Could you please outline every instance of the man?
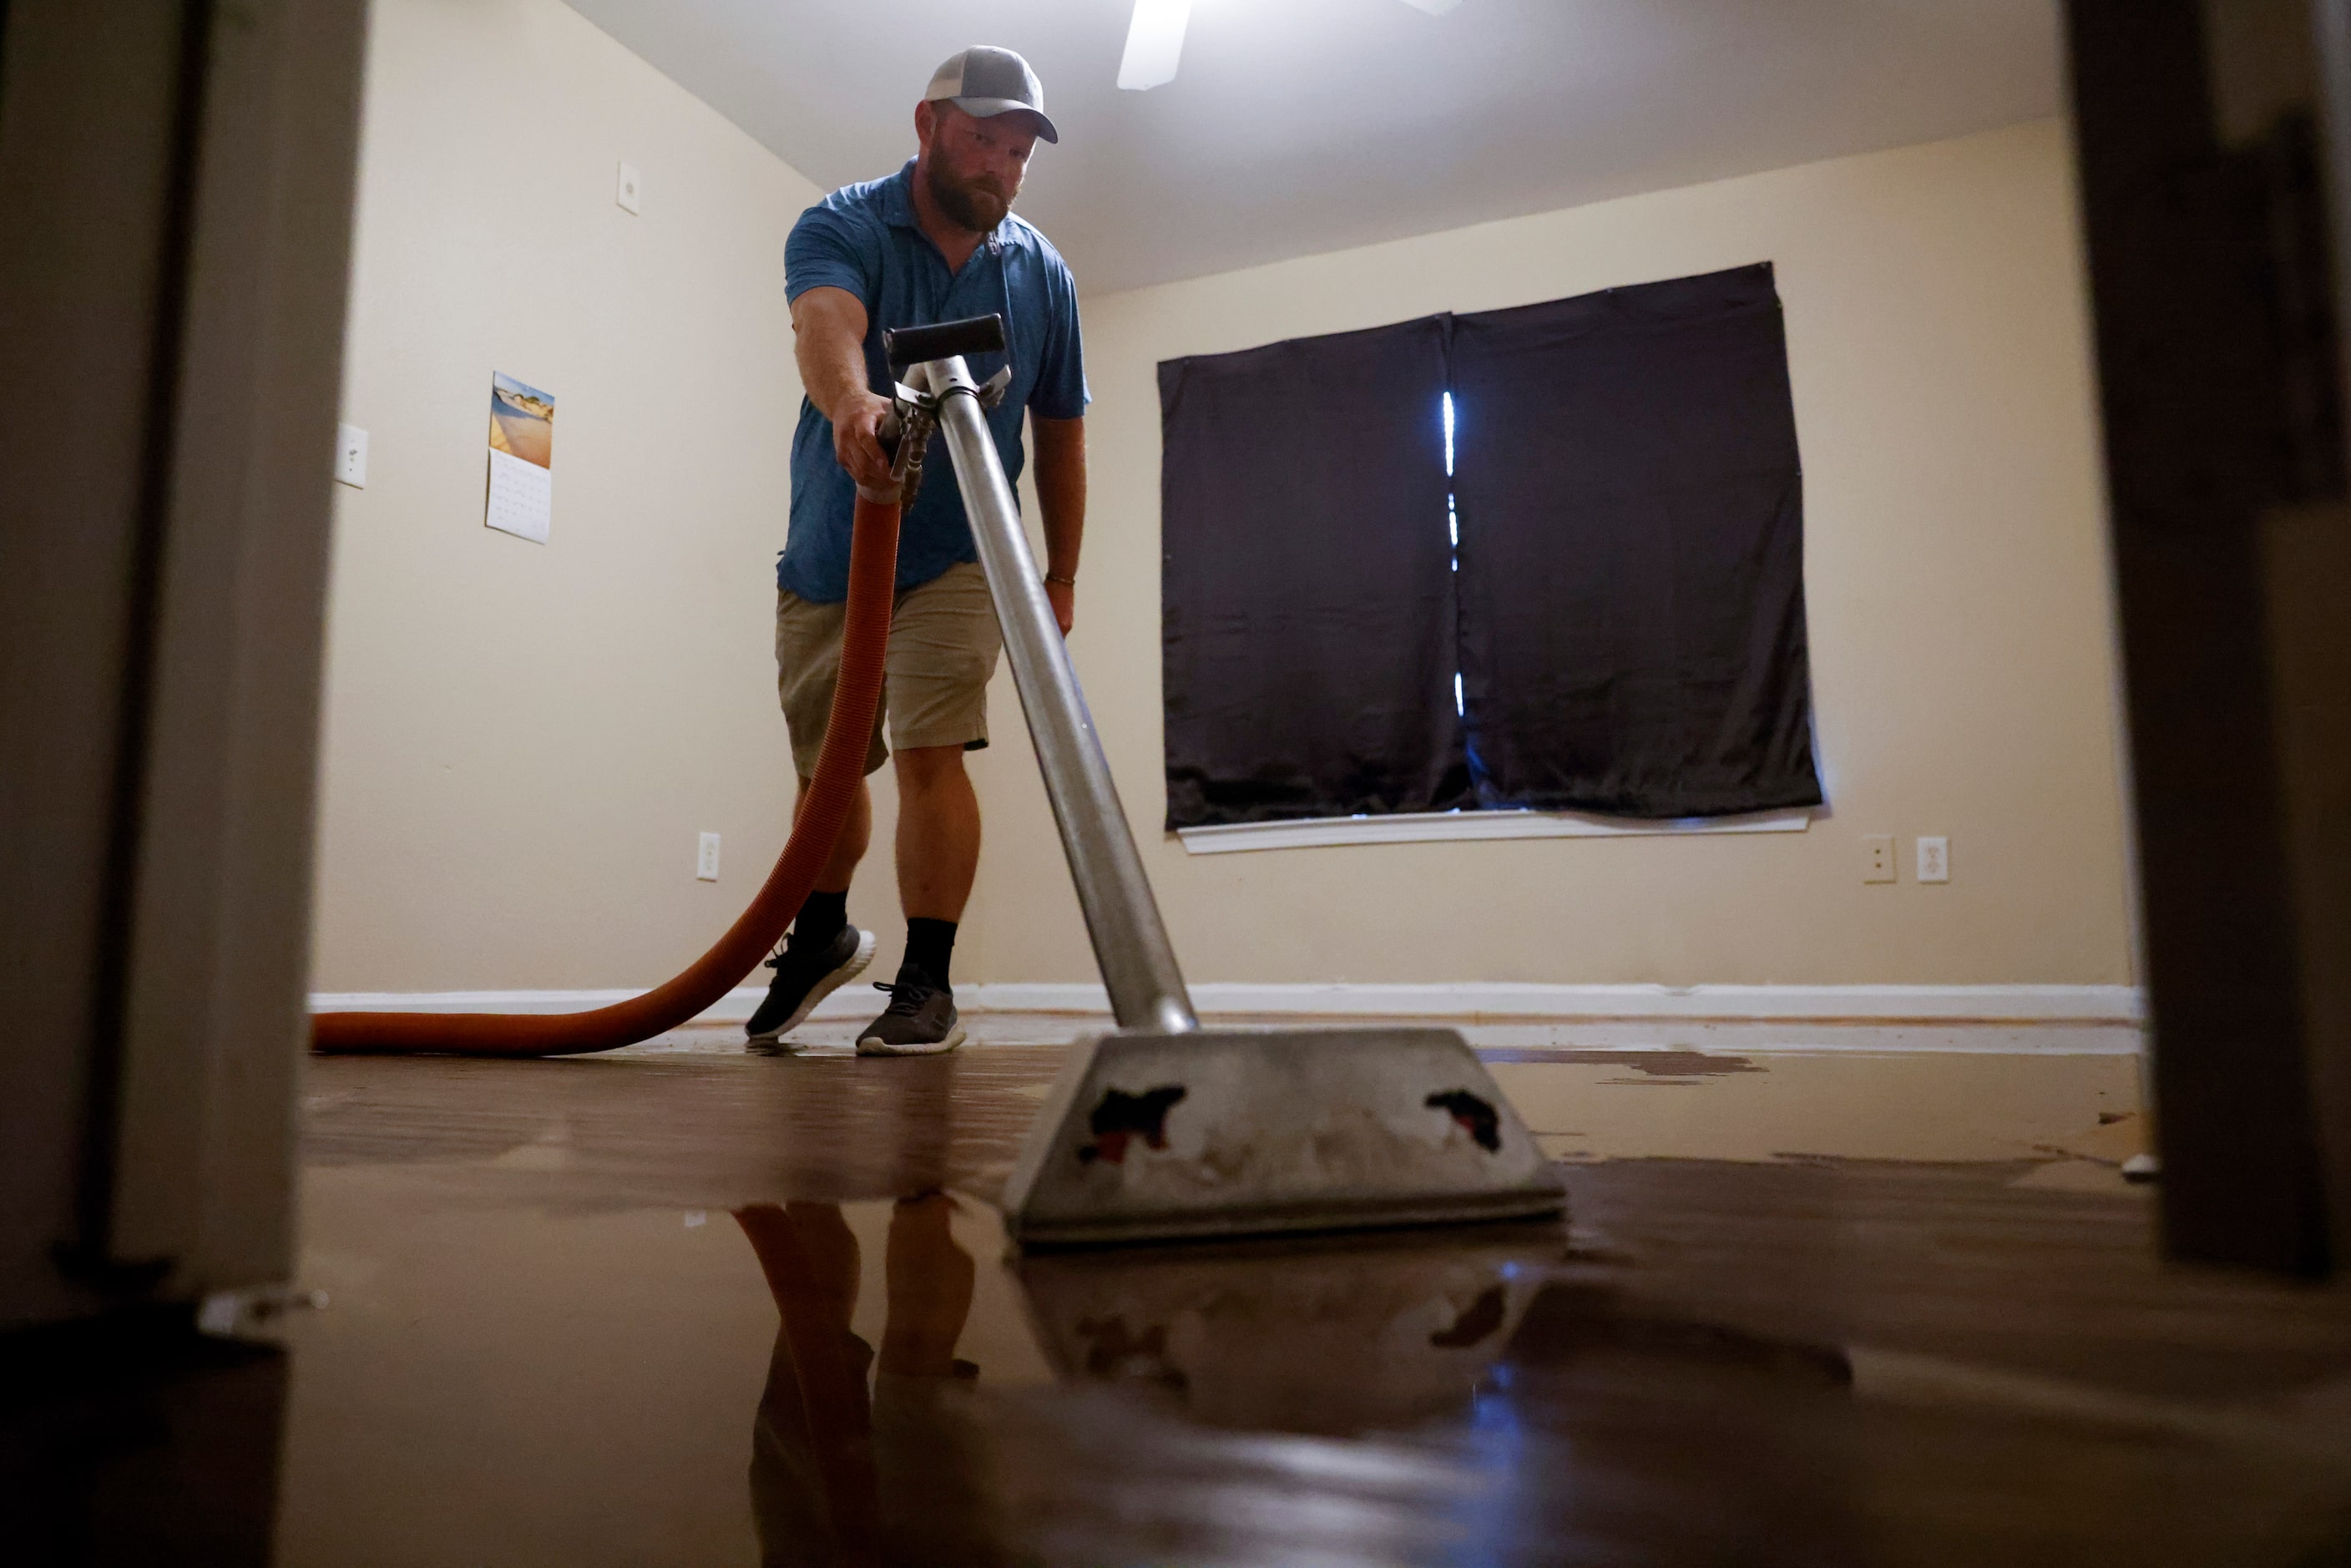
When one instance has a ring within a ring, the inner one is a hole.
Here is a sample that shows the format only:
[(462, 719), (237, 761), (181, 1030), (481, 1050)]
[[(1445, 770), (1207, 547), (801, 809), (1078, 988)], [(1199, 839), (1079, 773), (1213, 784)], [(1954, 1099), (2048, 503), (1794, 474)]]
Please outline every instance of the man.
[[(974, 47), (941, 65), (914, 114), (919, 153), (893, 177), (840, 189), (801, 215), (788, 242), (785, 269), (805, 399), (794, 441), (789, 539), (779, 561), (777, 649), (781, 698), (804, 805), (821, 745), (840, 659), (855, 489), (891, 482), (875, 428), (891, 408), (883, 330), (995, 313), (1005, 317), (1012, 383), (988, 422), (1008, 479), (1023, 471), (1023, 412), (1035, 432), (1047, 591), (1065, 635), (1071, 626), (1084, 507), (1083, 380), (1074, 284), (1067, 267), (1040, 232), (1009, 213), (1036, 141), (1059, 141), (1034, 72), (1011, 50)], [(953, 1050), (965, 1037), (953, 1000), (949, 960), (980, 851), (980, 815), (963, 755), (987, 745), (986, 689), (1000, 648), (997, 622), (950, 465), (940, 451), (904, 517), (883, 705), (867, 758), (869, 776), (894, 755), (900, 805), (894, 856), (908, 940), (888, 1006), (858, 1039), (861, 1054), (931, 1054)], [(821, 998), (871, 963), (876, 938), (846, 923), (845, 896), (871, 834), (871, 798), (862, 787), (831, 859), (777, 958), (768, 995), (748, 1024), (749, 1049), (774, 1054)], [(980, 355), (970, 369), (985, 382), (1008, 356)]]

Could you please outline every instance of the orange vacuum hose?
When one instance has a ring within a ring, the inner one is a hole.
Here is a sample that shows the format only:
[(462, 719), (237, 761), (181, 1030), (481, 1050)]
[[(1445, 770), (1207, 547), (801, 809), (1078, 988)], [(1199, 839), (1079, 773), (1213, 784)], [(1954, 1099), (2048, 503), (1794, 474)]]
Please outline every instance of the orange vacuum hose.
[(713, 946), (684, 972), (652, 991), (605, 1008), (568, 1015), (340, 1012), (314, 1017), (311, 1050), (321, 1054), (449, 1054), (505, 1057), (537, 1057), (595, 1052), (631, 1044), (679, 1026), (716, 1003), (752, 971), (786, 932), (828, 859), (860, 785), (883, 680), (884, 658), (893, 602), (900, 513), (898, 499), (875, 502), (861, 493), (856, 507), (842, 653), (826, 737), (805, 805), (773, 870), (747, 909)]

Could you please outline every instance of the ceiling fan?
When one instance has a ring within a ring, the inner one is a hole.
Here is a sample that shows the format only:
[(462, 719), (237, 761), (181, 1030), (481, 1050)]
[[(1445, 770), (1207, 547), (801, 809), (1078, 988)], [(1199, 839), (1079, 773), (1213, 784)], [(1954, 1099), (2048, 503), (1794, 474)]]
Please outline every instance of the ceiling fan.
[[(1193, 0), (1136, 0), (1117, 81), (1118, 88), (1143, 91), (1174, 79)], [(1432, 16), (1442, 16), (1456, 8), (1461, 0), (1403, 0), (1406, 4)]]

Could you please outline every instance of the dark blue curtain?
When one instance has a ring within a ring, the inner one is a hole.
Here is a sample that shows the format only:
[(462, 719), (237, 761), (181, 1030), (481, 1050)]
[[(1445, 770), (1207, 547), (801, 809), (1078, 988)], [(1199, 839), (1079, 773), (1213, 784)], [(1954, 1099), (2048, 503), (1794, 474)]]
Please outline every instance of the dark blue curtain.
[(1161, 363), (1158, 371), (1163, 416), (1163, 660), (1169, 827), (1353, 814), (1433, 811), (1472, 802), (1454, 701), (1455, 652), (1440, 401), (1444, 384), (1444, 323), (1432, 319)]
[(1469, 747), (1482, 804), (1657, 818), (1712, 816), (1817, 804), (1802, 579), (1802, 481), (1780, 306), (1770, 266), (1764, 265), (1455, 319), (1452, 341), (1462, 662)]
[[(1802, 486), (1780, 304), (1768, 264), (1513, 309), (1417, 321), (1162, 363), (1164, 671), (1169, 827), (1473, 807), (1570, 810), (1646, 818), (1717, 816), (1817, 804), (1802, 583)], [(1449, 391), (1457, 417), (1450, 473), (1439, 405)]]

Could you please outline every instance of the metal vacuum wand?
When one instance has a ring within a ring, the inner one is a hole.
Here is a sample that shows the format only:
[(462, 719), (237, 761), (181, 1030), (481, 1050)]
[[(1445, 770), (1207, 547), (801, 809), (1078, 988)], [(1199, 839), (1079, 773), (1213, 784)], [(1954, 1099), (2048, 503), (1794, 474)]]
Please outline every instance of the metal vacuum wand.
[(1010, 377), (976, 384), (964, 356), (1004, 349), (1002, 320), (992, 317), (884, 334), (891, 366), (916, 384), (898, 386), (899, 414), (911, 437), (933, 419), (946, 440), (1084, 916), (1120, 1030), (1074, 1043), (1003, 1187), (1006, 1235), (1020, 1248), (1105, 1244), (1556, 1215), (1565, 1199), (1559, 1178), (1489, 1073), (1458, 1034), (1447, 1030), (1381, 1026), (1269, 1032), (1199, 1028), (985, 420)]
[(900, 387), (900, 401), (934, 416), (946, 439), (1095, 956), (1119, 1026), (1171, 1034), (1196, 1030), (1197, 1021), (1074, 669), (1034, 561), (1014, 495), (1003, 471), (984, 413), (1002, 393), (974, 382), (964, 356), (1004, 348), (1000, 317), (884, 334), (893, 370), (909, 365), (923, 385)]

